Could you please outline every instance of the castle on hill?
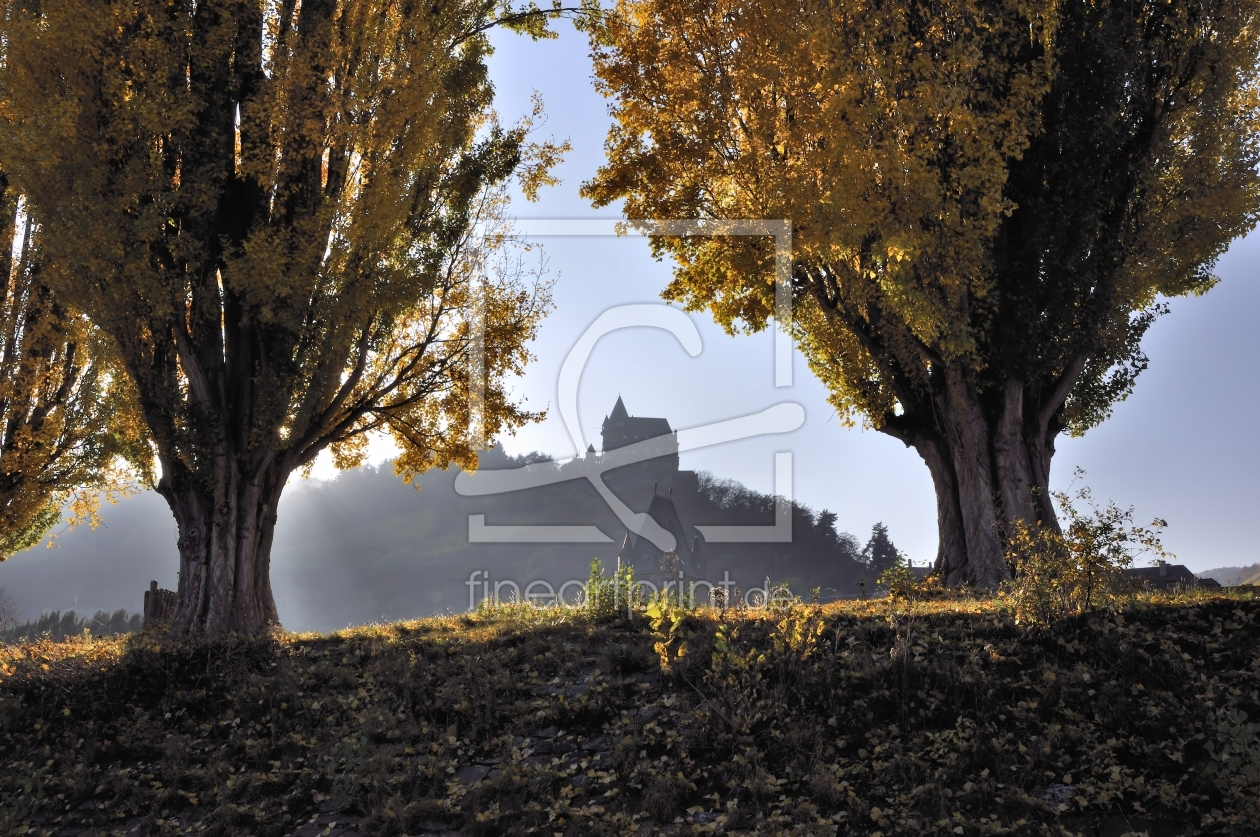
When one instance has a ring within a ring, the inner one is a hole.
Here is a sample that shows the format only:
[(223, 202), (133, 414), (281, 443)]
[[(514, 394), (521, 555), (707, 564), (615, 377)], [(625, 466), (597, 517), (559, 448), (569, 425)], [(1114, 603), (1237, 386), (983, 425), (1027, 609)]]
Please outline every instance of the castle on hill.
[[(676, 545), (674, 551), (666, 552), (638, 533), (629, 531), (623, 538), (618, 555), (620, 563), (634, 566), (636, 577), (657, 583), (678, 579), (680, 573), (686, 578), (698, 578), (703, 564), (703, 536), (693, 527), (684, 525), (672, 495), (698, 491), (696, 472), (680, 470), (677, 434), (666, 418), (631, 416), (619, 395), (612, 411), (606, 416), (601, 427), (602, 453), (649, 442), (651, 458), (609, 471), (604, 479), (632, 508), (642, 508), (646, 499), (646, 514), (663, 529), (673, 535)], [(600, 456), (591, 447), (586, 456)], [(645, 496), (650, 484), (650, 499)]]
[[(694, 491), (698, 485), (695, 472), (680, 469), (677, 433), (666, 418), (631, 416), (619, 395), (611, 411), (604, 419), (601, 427), (602, 453), (596, 453), (593, 447), (588, 448), (587, 456), (600, 456), (611, 451), (634, 445), (649, 444), (650, 458), (609, 471), (606, 480), (611, 487), (626, 489), (628, 493), (623, 496), (630, 500), (640, 500), (644, 504), (657, 493), (668, 495), (673, 491), (681, 492)], [(643, 488), (654, 488), (650, 495), (643, 496)]]
[(673, 472), (679, 471), (679, 461), (677, 435), (666, 418), (648, 417), (637, 417), (629, 415), (622, 399), (619, 395), (610, 414), (605, 417), (601, 429), (602, 447), (605, 452), (635, 444), (657, 440), (652, 452), (668, 461), (664, 464)]

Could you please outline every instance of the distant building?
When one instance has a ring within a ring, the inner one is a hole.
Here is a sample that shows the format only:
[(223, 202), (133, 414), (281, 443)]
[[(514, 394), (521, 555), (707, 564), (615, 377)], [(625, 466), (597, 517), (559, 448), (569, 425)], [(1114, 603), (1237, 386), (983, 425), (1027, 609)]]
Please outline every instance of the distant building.
[(699, 531), (693, 529), (689, 537), (688, 527), (684, 527), (675, 505), (669, 495), (657, 494), (652, 498), (647, 515), (675, 538), (675, 548), (671, 551), (661, 550), (647, 538), (638, 533), (627, 533), (623, 539), (618, 556), (619, 564), (633, 566), (636, 579), (649, 581), (659, 589), (666, 581), (693, 580), (700, 578), (703, 570), (704, 537)]
[[(632, 445), (647, 443), (649, 458), (634, 464), (619, 468), (609, 473), (609, 484), (629, 499), (636, 499), (640, 502), (648, 499), (647, 489), (657, 488), (662, 494), (671, 489), (682, 491), (695, 491), (698, 484), (695, 472), (680, 470), (677, 434), (666, 418), (633, 416), (629, 414), (622, 399), (619, 395), (611, 412), (604, 419), (601, 430), (602, 454)], [(588, 449), (587, 456), (595, 455), (593, 449)]]
[(1128, 574), (1140, 582), (1143, 586), (1151, 589), (1170, 590), (1188, 589), (1196, 587), (1209, 588), (1219, 588), (1220, 584), (1213, 579), (1207, 578), (1200, 579), (1183, 565), (1173, 565), (1161, 560), (1153, 566), (1127, 569)]
[(673, 470), (678, 470), (678, 446), (676, 433), (665, 418), (630, 416), (620, 395), (610, 414), (605, 417), (601, 431), (603, 448), (605, 452), (625, 447), (629, 445), (656, 439), (652, 449), (653, 455), (672, 457)]
[(915, 565), (911, 564), (908, 568), (915, 581), (922, 581), (929, 577), (935, 569), (932, 564), (921, 565)]

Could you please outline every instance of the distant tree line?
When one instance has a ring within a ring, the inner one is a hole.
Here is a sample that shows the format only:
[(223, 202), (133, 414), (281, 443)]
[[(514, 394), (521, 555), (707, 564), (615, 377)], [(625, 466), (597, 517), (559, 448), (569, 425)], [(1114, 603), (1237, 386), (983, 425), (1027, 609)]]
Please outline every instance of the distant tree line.
[[(866, 577), (873, 581), (880, 573), (905, 559), (892, 542), (885, 524), (876, 522), (864, 547), (855, 535), (837, 529), (838, 514), (829, 510), (817, 511), (794, 501), (792, 512), (792, 542), (777, 550), (764, 544), (717, 547), (731, 555), (769, 555), (778, 557), (767, 570), (775, 581), (795, 581), (797, 586), (826, 578), (842, 590), (855, 590), (859, 578)], [(698, 498), (690, 510), (699, 523), (738, 524), (765, 518), (773, 513), (775, 499), (773, 495), (753, 490), (736, 481), (719, 478), (708, 472), (698, 474)], [(679, 496), (680, 503), (687, 504), (686, 496)]]
[(111, 612), (98, 610), (92, 617), (80, 616), (73, 610), (63, 612), (55, 611), (43, 614), (37, 619), (19, 624), (7, 623), (0, 627), (0, 642), (7, 644), (35, 641), (45, 637), (58, 642), (83, 635), (85, 631), (90, 631), (91, 636), (99, 638), (139, 633), (143, 626), (142, 614), (129, 614), (124, 608)]
[(54, 641), (61, 641), (83, 635), (84, 631), (89, 631), (93, 637), (109, 637), (140, 632), (143, 626), (142, 614), (129, 614), (124, 608), (112, 612), (100, 610), (90, 617), (80, 616), (73, 610), (48, 612), (33, 620), (25, 620), (17, 601), (5, 588), (0, 587), (0, 644), (9, 644), (39, 640), (46, 637)]

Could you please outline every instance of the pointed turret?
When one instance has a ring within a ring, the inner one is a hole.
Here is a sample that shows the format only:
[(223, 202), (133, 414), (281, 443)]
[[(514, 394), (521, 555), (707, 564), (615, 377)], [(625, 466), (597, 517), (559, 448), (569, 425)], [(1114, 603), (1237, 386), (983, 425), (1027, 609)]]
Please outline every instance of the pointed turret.
[(624, 420), (630, 417), (620, 394), (609, 417), (611, 420)]

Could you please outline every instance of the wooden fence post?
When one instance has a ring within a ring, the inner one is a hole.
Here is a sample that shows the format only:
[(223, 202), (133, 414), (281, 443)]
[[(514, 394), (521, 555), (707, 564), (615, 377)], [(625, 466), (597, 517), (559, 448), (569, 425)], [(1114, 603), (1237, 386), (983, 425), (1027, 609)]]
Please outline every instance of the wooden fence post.
[(144, 595), (144, 631), (155, 630), (168, 624), (173, 614), (176, 601), (176, 592), (169, 590), (159, 589), (156, 580), (152, 580), (148, 589)]

